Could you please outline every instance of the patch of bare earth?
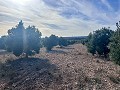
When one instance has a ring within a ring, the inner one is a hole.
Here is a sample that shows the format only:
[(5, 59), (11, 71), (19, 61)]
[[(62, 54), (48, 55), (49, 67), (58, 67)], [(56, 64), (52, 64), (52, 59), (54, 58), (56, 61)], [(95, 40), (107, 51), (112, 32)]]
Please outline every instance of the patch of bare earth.
[(86, 47), (80, 44), (76, 44), (74, 45), (69, 46), (62, 48), (54, 48), (53, 51), (47, 52), (46, 53), (44, 48), (41, 49), (41, 53), (32, 57), (28, 59), (15, 59), (15, 57), (11, 55), (7, 56), (0, 55), (1, 59), (3, 60), (7, 60), (7, 62), (3, 64), (4, 63), (1, 63), (0, 68), (0, 90), (120, 90), (120, 66), (114, 64), (113, 62), (104, 60), (97, 58), (94, 57), (88, 53), (87, 52)]

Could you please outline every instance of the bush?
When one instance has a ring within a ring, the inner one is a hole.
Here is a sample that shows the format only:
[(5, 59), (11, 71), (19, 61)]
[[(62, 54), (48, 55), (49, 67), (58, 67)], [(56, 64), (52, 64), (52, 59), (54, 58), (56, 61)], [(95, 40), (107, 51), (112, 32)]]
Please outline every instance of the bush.
[(76, 41), (74, 40), (68, 40), (68, 45), (72, 45), (76, 43)]
[(62, 37), (60, 37), (59, 40), (59, 45), (60, 47), (65, 46), (69, 45), (68, 44), (67, 40)]
[(10, 52), (14, 52), (12, 53), (16, 56), (19, 56), (24, 53), (26, 54), (26, 56), (27, 58), (29, 54), (30, 56), (36, 53), (40, 53), (39, 52), (41, 46), (40, 42), (41, 44), (40, 39), (41, 41), (41, 32), (38, 32), (40, 31), (36, 28), (34, 27), (36, 26), (29, 26), (25, 29), (23, 25), (23, 23), (21, 20), (18, 25), (16, 27), (9, 30), (8, 31), (8, 36), (6, 38), (6, 50)]
[(88, 39), (87, 47), (89, 52), (93, 54), (93, 55), (97, 52), (100, 56), (103, 55), (105, 56), (103, 57), (107, 57), (107, 53), (108, 54), (110, 50), (109, 51), (108, 45), (110, 41), (111, 40), (109, 40), (112, 35), (113, 31), (108, 28), (102, 28), (102, 29), (94, 31), (92, 35), (92, 33), (89, 34)]
[(6, 36), (2, 36), (0, 39), (0, 49), (5, 49), (5, 40)]
[(110, 41), (111, 39), (111, 43), (109, 45), (110, 49), (110, 53), (109, 56), (110, 54), (110, 59), (111, 59), (116, 63), (120, 65), (120, 23), (118, 24), (117, 22), (116, 26), (117, 24), (117, 30), (111, 38)]
[(44, 47), (46, 47), (47, 51), (51, 51), (51, 50), (54, 46), (58, 45), (58, 37), (54, 35), (49, 36), (51, 37), (45, 37), (44, 41), (43, 45), (44, 43)]

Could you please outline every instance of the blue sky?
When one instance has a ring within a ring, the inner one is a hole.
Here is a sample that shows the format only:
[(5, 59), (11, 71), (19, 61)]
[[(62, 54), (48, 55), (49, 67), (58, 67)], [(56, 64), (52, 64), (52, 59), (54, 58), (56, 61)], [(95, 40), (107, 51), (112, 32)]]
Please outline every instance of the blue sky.
[(20, 20), (23, 20), (24, 24), (25, 28), (26, 27), (29, 25), (34, 25), (42, 32), (43, 36), (48, 36), (52, 34), (54, 34), (60, 36), (80, 36), (87, 35), (91, 32), (95, 30), (99, 29), (102, 27), (109, 27), (114, 30), (116, 29), (115, 23), (119, 21), (120, 19), (120, 0), (0, 0), (0, 35), (4, 35), (7, 34), (7, 30), (17, 25)]

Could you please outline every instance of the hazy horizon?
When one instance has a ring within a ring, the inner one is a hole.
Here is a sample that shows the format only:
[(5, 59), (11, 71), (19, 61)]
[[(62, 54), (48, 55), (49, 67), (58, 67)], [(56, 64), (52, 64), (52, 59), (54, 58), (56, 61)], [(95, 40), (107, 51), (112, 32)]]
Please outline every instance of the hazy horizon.
[(58, 36), (70, 37), (71, 36), (87, 36), (90, 32), (94, 31), (103, 27), (109, 27), (113, 30), (117, 29), (116, 28), (115, 23), (119, 21), (120, 19), (120, 0), (0, 0), (0, 36), (5, 35), (7, 34), (7, 30), (12, 28), (16, 26), (20, 20), (23, 20), (24, 24), (25, 28), (26, 27), (29, 25), (35, 25), (41, 32), (43, 37), (45, 36), (49, 36), (52, 34), (54, 34)]

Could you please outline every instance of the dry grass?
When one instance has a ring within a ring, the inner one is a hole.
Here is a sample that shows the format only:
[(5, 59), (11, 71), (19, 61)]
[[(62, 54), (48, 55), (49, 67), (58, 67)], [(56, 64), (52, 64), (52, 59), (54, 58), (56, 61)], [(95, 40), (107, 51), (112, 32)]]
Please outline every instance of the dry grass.
[(3, 59), (3, 55), (0, 55), (2, 61), (9, 60), (9, 62), (4, 62), (4, 64), (0, 63), (1, 68), (0, 69), (0, 90), (120, 90), (120, 66), (116, 65), (112, 62), (110, 61), (106, 61), (99, 58), (94, 57), (88, 53), (87, 52), (86, 47), (80, 44), (76, 44), (63, 48), (54, 48), (53, 51), (49, 52), (45, 52), (44, 48), (41, 49), (41, 53), (32, 57), (28, 59), (17, 59), (12, 55), (6, 55)]

